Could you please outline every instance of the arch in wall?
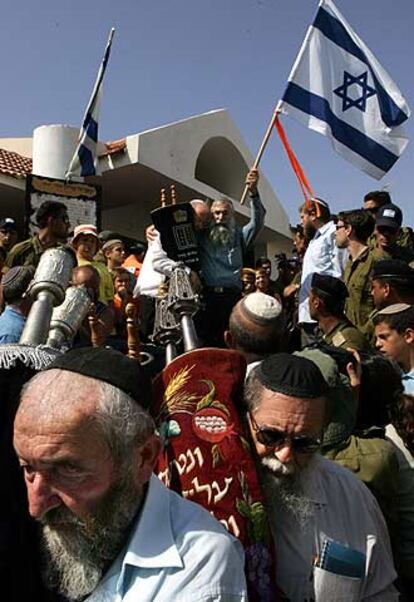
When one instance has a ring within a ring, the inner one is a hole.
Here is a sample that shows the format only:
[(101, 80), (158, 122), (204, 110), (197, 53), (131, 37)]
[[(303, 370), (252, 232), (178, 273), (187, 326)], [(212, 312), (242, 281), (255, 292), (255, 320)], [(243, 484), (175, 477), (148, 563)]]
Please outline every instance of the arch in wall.
[(235, 145), (226, 138), (221, 136), (211, 138), (205, 143), (201, 149), (196, 162), (195, 171), (195, 178), (200, 181), (218, 190), (225, 195), (235, 199), (240, 199), (243, 192), (245, 178), (249, 168), (240, 152)]

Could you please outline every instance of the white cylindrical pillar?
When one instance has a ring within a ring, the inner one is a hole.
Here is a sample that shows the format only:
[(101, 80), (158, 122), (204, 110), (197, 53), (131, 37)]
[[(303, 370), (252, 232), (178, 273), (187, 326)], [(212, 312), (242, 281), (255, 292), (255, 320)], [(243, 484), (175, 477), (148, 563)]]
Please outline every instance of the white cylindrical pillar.
[(32, 172), (36, 175), (60, 179), (64, 179), (66, 171), (74, 154), (77, 145), (79, 133), (79, 129), (71, 126), (58, 124), (56, 125), (45, 125), (37, 127), (34, 131), (33, 136), (33, 165)]

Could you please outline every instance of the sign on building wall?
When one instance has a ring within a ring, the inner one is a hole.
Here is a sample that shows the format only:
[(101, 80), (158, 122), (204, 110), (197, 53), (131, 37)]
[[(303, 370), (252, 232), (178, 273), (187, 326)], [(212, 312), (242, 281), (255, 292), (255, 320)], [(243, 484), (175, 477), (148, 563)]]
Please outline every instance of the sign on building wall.
[(26, 182), (26, 233), (31, 236), (37, 231), (35, 220), (35, 214), (40, 205), (46, 201), (55, 201), (63, 203), (67, 208), (71, 232), (78, 224), (93, 224), (100, 228), (101, 214), (101, 187), (89, 184), (69, 182), (57, 179), (34, 175), (28, 175)]

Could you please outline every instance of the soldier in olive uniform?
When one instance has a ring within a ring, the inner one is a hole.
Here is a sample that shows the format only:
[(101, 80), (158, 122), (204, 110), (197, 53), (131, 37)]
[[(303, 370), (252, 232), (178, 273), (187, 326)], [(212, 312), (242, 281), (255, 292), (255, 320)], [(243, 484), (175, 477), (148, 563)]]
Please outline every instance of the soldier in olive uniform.
[(345, 283), (337, 278), (331, 276), (321, 275), (314, 272), (311, 282), (311, 288), (309, 298), (309, 306), (311, 318), (317, 321), (322, 334), (323, 341), (330, 345), (344, 349), (351, 348), (359, 351), (368, 350), (369, 346), (365, 338), (362, 334), (346, 317), (344, 311), (345, 301), (348, 296), (348, 292)]
[(46, 249), (55, 247), (66, 242), (70, 225), (66, 206), (62, 203), (54, 201), (45, 201), (38, 209), (36, 213), (36, 223), (39, 228), (38, 233), (34, 236), (13, 246), (7, 257), (6, 264), (7, 268), (11, 268), (20, 265), (37, 267), (42, 254)]
[(376, 238), (376, 243), (373, 251), (377, 259), (397, 259), (414, 264), (414, 252), (410, 247), (398, 245), (398, 241), (401, 231), (401, 227), (403, 216), (401, 209), (393, 204), (388, 204), (381, 206), (377, 213), (375, 229), (374, 233)]
[(372, 321), (377, 312), (382, 309), (391, 305), (402, 303), (414, 305), (414, 269), (405, 262), (400, 260), (390, 259), (383, 259), (374, 262), (371, 277), (372, 282), (371, 291), (374, 307), (375, 308), (369, 317), (362, 331), (367, 339), (372, 342), (374, 338), (374, 326)]
[[(364, 209), (372, 215), (376, 219), (378, 211), (382, 206), (393, 203), (392, 202), (390, 195), (387, 191), (383, 190), (378, 191), (369, 191), (364, 197)], [(402, 227), (399, 232), (396, 244), (401, 247), (405, 247), (413, 251), (414, 251), (414, 233), (411, 227)], [(376, 244), (376, 238), (373, 233), (368, 240), (368, 246), (371, 248), (375, 248)]]
[(349, 259), (345, 267), (344, 281), (348, 290), (348, 297), (345, 304), (345, 313), (349, 320), (359, 329), (363, 328), (374, 307), (371, 291), (371, 274), (375, 256), (368, 246), (367, 241), (374, 229), (375, 221), (369, 213), (362, 209), (358, 209), (339, 213), (336, 228), (336, 244), (338, 248), (347, 248), (349, 253)]

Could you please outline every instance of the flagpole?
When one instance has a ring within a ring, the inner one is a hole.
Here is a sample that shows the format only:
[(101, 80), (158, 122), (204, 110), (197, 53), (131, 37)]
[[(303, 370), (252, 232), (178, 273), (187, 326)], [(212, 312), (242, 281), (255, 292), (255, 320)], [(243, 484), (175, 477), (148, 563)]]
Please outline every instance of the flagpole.
[[(251, 169), (257, 169), (265, 149), (267, 145), (271, 135), (274, 125), (275, 119), (281, 111), (281, 106), (282, 102), (280, 99), (273, 113), (267, 129), (254, 162)], [(246, 184), (240, 202), (241, 206), (245, 203), (246, 197), (249, 189)]]
[[(283, 101), (280, 99), (274, 111), (270, 122), (258, 152), (252, 168), (257, 168), (269, 140), (274, 124), (275, 119), (282, 111), (282, 107)], [(300, 50), (290, 73), (288, 80), (293, 78), (298, 68), (302, 56), (305, 50), (307, 43), (312, 31), (312, 25), (308, 27), (308, 28)], [(246, 184), (240, 202), (242, 206), (245, 202), (248, 190), (248, 186)], [(319, 8), (324, 2), (324, 0), (319, 0)]]
[[(83, 141), (86, 137), (87, 123), (88, 118), (99, 103), (99, 97), (104, 76), (107, 64), (108, 63), (115, 30), (114, 26), (110, 30), (109, 35), (102, 62), (101, 62), (96, 80), (88, 103), (85, 111), (80, 130), (76, 148), (73, 156), (65, 173), (65, 180), (66, 182), (70, 181), (76, 170), (74, 166), (79, 162), (78, 153)], [(94, 167), (93, 173), (91, 173), (86, 175), (95, 175), (96, 171)], [(96, 135), (97, 133), (97, 122), (96, 124)], [(96, 138), (95, 142), (97, 145), (98, 141)], [(94, 162), (96, 161), (96, 157), (94, 157)]]

